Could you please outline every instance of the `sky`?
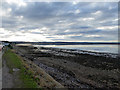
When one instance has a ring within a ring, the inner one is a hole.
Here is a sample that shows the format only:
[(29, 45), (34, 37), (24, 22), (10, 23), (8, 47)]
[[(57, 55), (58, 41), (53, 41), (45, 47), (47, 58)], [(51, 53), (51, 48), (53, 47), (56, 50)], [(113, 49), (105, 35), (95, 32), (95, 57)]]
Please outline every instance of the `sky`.
[(10, 41), (21, 41), (40, 42), (44, 41), (47, 42), (63, 41), (66, 42), (117, 42), (118, 40), (118, 3), (116, 2), (28, 2), (18, 1), (20, 2), (9, 0), (4, 0), (6, 1), (2, 2), (2, 6), (0, 10), (1, 13), (0, 16), (2, 19), (0, 30), (0, 39), (1, 41), (5, 40)]

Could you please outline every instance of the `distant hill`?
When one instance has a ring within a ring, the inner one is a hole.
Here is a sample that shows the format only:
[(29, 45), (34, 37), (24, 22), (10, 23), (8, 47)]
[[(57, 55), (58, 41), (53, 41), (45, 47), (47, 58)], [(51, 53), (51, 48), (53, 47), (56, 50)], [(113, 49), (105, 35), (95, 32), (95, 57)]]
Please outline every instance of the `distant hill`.
[(111, 44), (120, 45), (120, 42), (19, 42), (15, 41), (17, 42), (10, 42), (8, 43), (21, 44), (31, 44), (44, 45), (82, 45), (95, 44)]

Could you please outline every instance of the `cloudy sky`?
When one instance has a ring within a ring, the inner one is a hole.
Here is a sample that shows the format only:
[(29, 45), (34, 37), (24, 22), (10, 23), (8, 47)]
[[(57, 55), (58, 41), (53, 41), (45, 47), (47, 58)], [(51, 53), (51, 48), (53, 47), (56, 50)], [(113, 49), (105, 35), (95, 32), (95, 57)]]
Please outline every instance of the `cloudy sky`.
[(0, 29), (0, 40), (17, 41), (83, 41), (88, 41), (86, 42), (93, 41), (118, 41), (118, 3), (116, 2), (98, 2), (94, 3), (90, 2), (21, 2), (12, 2), (11, 0), (7, 0), (2, 3), (2, 7), (0, 10), (2, 13), (1, 12), (0, 16), (2, 16), (2, 26)]

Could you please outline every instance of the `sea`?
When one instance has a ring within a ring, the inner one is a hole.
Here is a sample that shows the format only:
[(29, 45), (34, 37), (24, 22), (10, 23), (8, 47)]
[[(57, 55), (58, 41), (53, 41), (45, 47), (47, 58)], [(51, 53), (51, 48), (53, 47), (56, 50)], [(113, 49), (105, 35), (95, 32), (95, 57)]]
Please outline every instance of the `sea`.
[(88, 51), (99, 52), (107, 53), (111, 53), (118, 54), (119, 50), (118, 50), (120, 46), (120, 45), (33, 45), (36, 47), (48, 47), (57, 48), (70, 49), (75, 49)]

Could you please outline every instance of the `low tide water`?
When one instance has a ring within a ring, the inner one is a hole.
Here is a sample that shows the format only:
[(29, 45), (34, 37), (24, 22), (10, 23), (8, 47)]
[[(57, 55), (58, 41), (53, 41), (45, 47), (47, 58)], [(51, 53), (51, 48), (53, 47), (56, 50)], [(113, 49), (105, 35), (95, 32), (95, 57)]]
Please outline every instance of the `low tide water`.
[(89, 51), (98, 52), (111, 53), (118, 54), (118, 47), (120, 46), (116, 45), (33, 45), (36, 47), (49, 47), (58, 48), (71, 49), (75, 49)]

